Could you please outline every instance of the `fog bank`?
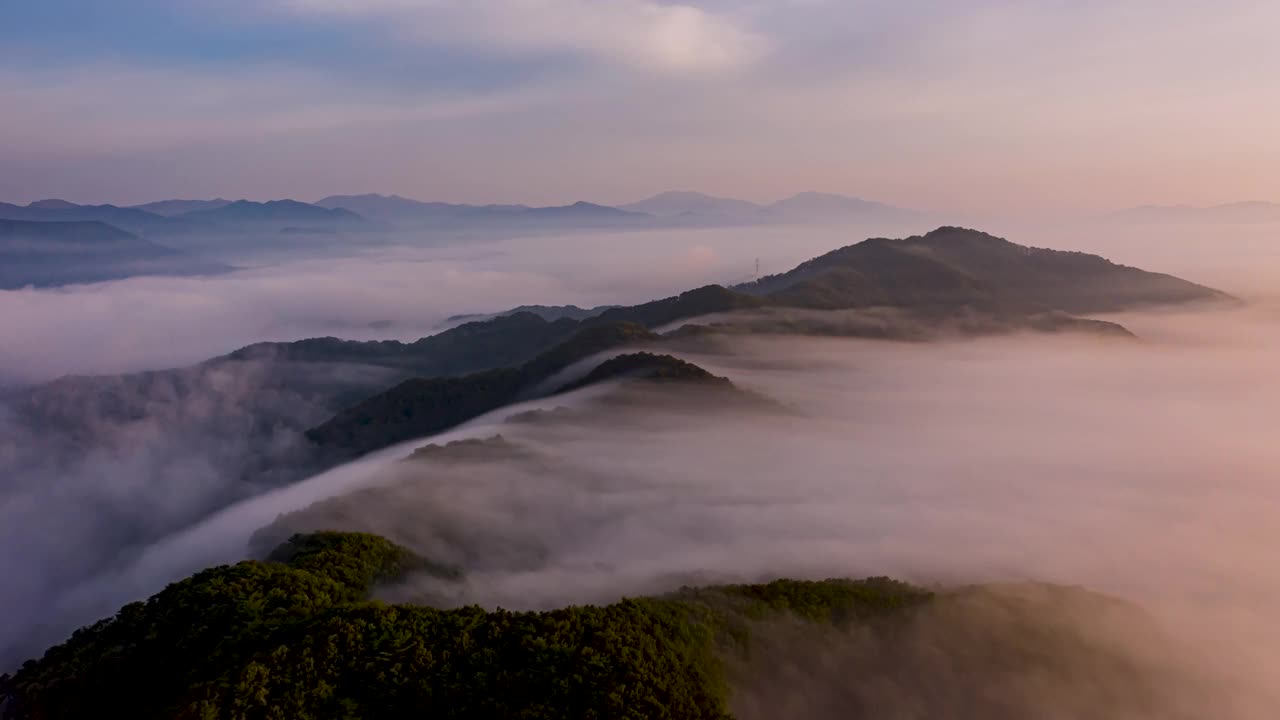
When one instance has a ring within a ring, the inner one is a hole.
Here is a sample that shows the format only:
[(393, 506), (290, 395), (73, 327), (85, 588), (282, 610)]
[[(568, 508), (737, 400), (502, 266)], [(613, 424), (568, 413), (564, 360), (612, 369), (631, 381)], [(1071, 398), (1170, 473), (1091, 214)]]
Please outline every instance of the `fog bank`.
[(1146, 339), (1127, 343), (1035, 335), (932, 344), (785, 338), (733, 339), (722, 353), (683, 356), (781, 402), (789, 412), (722, 412), (689, 401), (686, 393), (650, 393), (646, 402), (609, 403), (495, 428), (522, 453), (454, 462), (426, 460), (400, 465), (359, 492), (315, 505), (283, 519), (279, 532), (328, 528), (379, 532), (435, 560), (462, 565), (469, 575), (460, 585), (424, 577), (387, 593), (387, 599), (537, 609), (671, 591), (684, 584), (886, 574), (930, 585), (1033, 580), (1084, 586), (1139, 602), (1205, 662), (1246, 689), (1249, 702), (1222, 717), (1256, 717), (1257, 702), (1274, 703), (1280, 680), (1274, 607), (1280, 599), (1280, 573), (1268, 559), (1280, 535), (1273, 518), (1280, 494), (1272, 479), (1280, 458), (1267, 422), (1280, 394), (1269, 378), (1280, 352), (1268, 307), (1228, 312), (1132, 314), (1120, 318)]
[(851, 226), (821, 228), (783, 227), (627, 232), (584, 232), (509, 238), (481, 234), (438, 245), (434, 239), (405, 233), (389, 235), (383, 244), (330, 247), (321, 256), (304, 248), (273, 253), (265, 263), (260, 255), (226, 258), (245, 267), (231, 274), (205, 277), (146, 277), (61, 288), (0, 291), (0, 386), (47, 381), (66, 374), (109, 374), (188, 365), (257, 342), (333, 336), (356, 340), (388, 339), (413, 340), (437, 331), (448, 317), (459, 314), (497, 312), (524, 304), (597, 306), (640, 303), (711, 283), (730, 284), (751, 280), (758, 257), (763, 272), (779, 272), (821, 252), (894, 228)]
[[(1280, 538), (1273, 516), (1280, 494), (1271, 479), (1280, 458), (1268, 428), (1280, 391), (1270, 380), (1280, 352), (1275, 326), (1280, 307), (1264, 298), (1262, 276), (1272, 271), (1261, 229), (1222, 248), (1254, 248), (1235, 257), (1186, 251), (1201, 237), (1135, 238), (1107, 253), (1120, 261), (1176, 272), (1253, 298), (1249, 306), (1235, 311), (1130, 313), (1112, 318), (1139, 334), (1138, 343), (1033, 335), (921, 344), (786, 337), (739, 337), (686, 347), (680, 356), (781, 403), (792, 412), (720, 412), (659, 393), (643, 404), (569, 401), (583, 412), (541, 422), (494, 425), (487, 419), (447, 438), (501, 435), (527, 454), (484, 461), (393, 463), (395, 453), (247, 502), (145, 549), (134, 548), (100, 568), (96, 559), (137, 528), (177, 523), (208, 494), (225, 493), (230, 479), (212, 459), (243, 453), (217, 435), (152, 437), (162, 426), (122, 427), (119, 446), (75, 472), (9, 477), (0, 507), (8, 546), (25, 548), (6, 557), (4, 602), (15, 622), (0, 644), (32, 653), (31, 637), (51, 641), (130, 599), (138, 599), (206, 564), (248, 556), (248, 540), (278, 514), (298, 510), (280, 528), (368, 530), (381, 533), (434, 559), (466, 566), (468, 578), (461, 586), (423, 580), (387, 596), (532, 609), (669, 591), (685, 583), (885, 574), (928, 584), (1028, 580), (1081, 584), (1141, 602), (1212, 658), (1239, 669), (1252, 691), (1280, 685), (1279, 637), (1271, 610), (1280, 599), (1280, 573), (1269, 568), (1268, 551)], [(415, 250), (340, 265), (319, 260), (207, 279), (149, 279), (37, 293), (0, 293), (0, 303), (29, 302), (28, 315), (0, 314), (35, 345), (5, 345), (2, 368), (130, 367), (224, 352), (259, 333), (307, 332), (313, 322), (352, 328), (387, 319), (367, 336), (416, 335), (453, 312), (496, 310), (529, 301), (591, 304), (646, 299), (730, 275), (744, 256), (807, 258), (837, 243), (820, 234), (802, 237), (824, 248), (769, 246), (779, 236), (707, 234), (690, 239), (649, 233), (632, 263), (606, 260), (617, 248), (586, 235), (480, 248), (448, 248), (427, 259)], [(258, 387), (235, 375), (155, 416), (185, 418), (259, 396)], [(0, 453), (46, 453), (37, 428), (5, 426), (0, 415)], [(119, 335), (120, 353), (86, 354), (73, 333), (83, 308), (108, 308), (82, 319), (93, 337)], [(310, 508), (313, 502), (368, 485), (372, 490)], [(1209, 278), (1185, 271), (1204, 259)], [(191, 343), (159, 341), (170, 333)]]

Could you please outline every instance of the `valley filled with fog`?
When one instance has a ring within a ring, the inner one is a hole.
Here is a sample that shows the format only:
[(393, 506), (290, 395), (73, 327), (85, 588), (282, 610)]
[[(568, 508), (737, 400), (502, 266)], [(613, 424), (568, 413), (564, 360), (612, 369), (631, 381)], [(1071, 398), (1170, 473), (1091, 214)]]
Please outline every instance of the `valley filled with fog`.
[(1273, 421), (1280, 393), (1280, 98), (1267, 80), (1280, 75), (1280, 3), (753, 0), (275, 0), (216, 2), (41, 0), (4, 5), (0, 50), (0, 720), (72, 720), (116, 714), (138, 720), (672, 720), (1272, 720), (1280, 707), (1280, 452)]
[[(1280, 680), (1273, 607), (1280, 598), (1280, 575), (1266, 558), (1280, 537), (1272, 516), (1280, 496), (1273, 474), (1280, 461), (1267, 421), (1280, 396), (1270, 379), (1280, 353), (1270, 280), (1280, 275), (1275, 226), (1036, 225), (1013, 221), (990, 225), (1017, 243), (1089, 252), (1211, 285), (1244, 300), (1229, 306), (1158, 308), (1092, 316), (1127, 327), (1137, 340), (1076, 334), (1017, 333), (911, 342), (751, 332), (637, 347), (672, 354), (729, 381), (753, 401), (737, 404), (682, 391), (635, 394), (616, 381), (516, 404), (344, 464), (271, 470), (296, 455), (299, 434), (339, 408), (276, 387), (278, 359), (268, 355), (230, 370), (213, 365), (167, 390), (129, 398), (130, 384), (70, 430), (33, 427), (18, 419), (29, 386), (99, 382), (63, 375), (111, 375), (192, 365), (254, 343), (320, 337), (411, 341), (519, 305), (630, 305), (709, 284), (735, 285), (774, 272), (871, 235), (903, 236), (925, 227), (804, 226), (564, 233), (435, 244), (391, 244), (344, 253), (275, 258), (228, 273), (201, 277), (144, 277), (94, 284), (0, 292), (0, 376), (10, 388), (0, 415), (0, 532), (7, 547), (0, 598), (11, 621), (0, 635), (0, 659), (11, 665), (114, 609), (208, 566), (257, 556), (295, 531), (370, 531), (467, 573), (463, 583), (415, 577), (381, 592), (389, 600), (536, 610), (670, 592), (690, 584), (889, 575), (929, 587), (1026, 581), (1079, 585), (1137, 602), (1170, 627), (1218, 683), (1229, 676), (1239, 704), (1222, 717), (1260, 718)], [(341, 386), (352, 400), (399, 381), (402, 374), (341, 363), (317, 367), (308, 383)], [(561, 384), (622, 351), (610, 349), (557, 374)], [(866, 311), (812, 311), (826, 323), (866, 322)], [(478, 440), (474, 453), (452, 445), (405, 460), (416, 448)]]

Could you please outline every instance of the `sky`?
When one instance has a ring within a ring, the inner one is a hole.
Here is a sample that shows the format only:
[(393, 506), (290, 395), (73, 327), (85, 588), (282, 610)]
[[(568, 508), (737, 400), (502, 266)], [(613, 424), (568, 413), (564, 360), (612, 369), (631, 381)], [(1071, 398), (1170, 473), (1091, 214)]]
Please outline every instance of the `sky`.
[(1238, 0), (678, 0), (2, 0), (0, 31), (0, 201), (25, 202), (46, 197), (123, 204), (173, 197), (319, 198), (328, 194), (379, 192), (455, 202), (629, 202), (663, 190), (690, 189), (766, 202), (803, 190), (839, 192), (917, 208), (975, 211), (1101, 210), (1136, 205), (1280, 199), (1280, 98), (1271, 79), (1280, 76), (1280, 4)]

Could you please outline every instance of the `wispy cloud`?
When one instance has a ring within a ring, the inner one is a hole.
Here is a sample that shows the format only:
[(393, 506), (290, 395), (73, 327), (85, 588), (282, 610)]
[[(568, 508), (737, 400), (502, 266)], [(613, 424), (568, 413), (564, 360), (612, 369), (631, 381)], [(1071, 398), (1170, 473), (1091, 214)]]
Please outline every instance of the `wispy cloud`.
[[(555, 203), (584, 197), (615, 203), (678, 186), (763, 200), (810, 188), (862, 195), (906, 206), (986, 212), (1089, 211), (1147, 203), (1212, 203), (1276, 198), (1280, 174), (1276, 94), (1258, 91), (1258, 80), (1280, 72), (1280, 49), (1267, 33), (1280, 19), (1276, 4), (1224, 0), (1211, 9), (1191, 0), (1098, 3), (914, 0), (291, 0), (177, 3), (161, 32), (142, 32), (152, 7), (122, 0), (111, 15), (122, 28), (112, 41), (87, 42), (51, 17), (10, 44), (0, 27), (0, 90), (5, 112), (0, 128), (0, 197), (25, 201), (53, 195), (100, 201), (139, 201), (167, 195), (313, 196), (370, 189), (456, 200)], [(48, 47), (82, 47), (79, 53), (53, 53)]]
[(396, 32), (409, 39), (431, 43), (459, 44), (521, 52), (574, 52), (642, 69), (670, 72), (705, 72), (745, 67), (766, 52), (767, 40), (726, 14), (710, 12), (692, 5), (654, 2), (650, 0), (448, 0), (277, 0), (285, 10), (312, 15), (359, 18), (384, 21)]

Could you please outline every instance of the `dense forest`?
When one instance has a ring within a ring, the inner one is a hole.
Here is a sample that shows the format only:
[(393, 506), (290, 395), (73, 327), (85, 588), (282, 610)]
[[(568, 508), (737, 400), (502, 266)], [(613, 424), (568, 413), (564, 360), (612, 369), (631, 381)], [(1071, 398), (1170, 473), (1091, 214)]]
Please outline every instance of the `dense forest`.
[[(70, 639), (0, 681), (0, 705), (7, 720), (85, 718), (116, 710), (135, 718), (515, 718), (751, 718), (773, 707), (758, 696), (776, 674), (828, 656), (832, 647), (864, 649), (841, 668), (847, 717), (872, 717), (886, 702), (883, 685), (925, 673), (922, 685), (908, 689), (926, 707), (939, 698), (989, 717), (1006, 717), (1016, 697), (969, 692), (951, 699), (947, 671), (973, 673), (970, 690), (1022, 686), (1073, 693), (1077, 704), (1098, 709), (1102, 718), (1159, 705), (1159, 677), (1107, 644), (1104, 634), (1083, 628), (1060, 610), (1066, 597), (1097, 618), (1118, 612), (1131, 633), (1147, 622), (1137, 611), (1114, 601), (1066, 589), (1038, 587), (1026, 592), (987, 595), (976, 589), (935, 592), (885, 578), (814, 581), (779, 580), (764, 584), (687, 588), (666, 596), (538, 612), (390, 605), (369, 599), (378, 587), (419, 572), (462, 583), (460, 570), (432, 563), (375, 535), (328, 532), (294, 536), (264, 559), (207, 569), (74, 634)], [(823, 675), (818, 665), (803, 671), (811, 678)]]

